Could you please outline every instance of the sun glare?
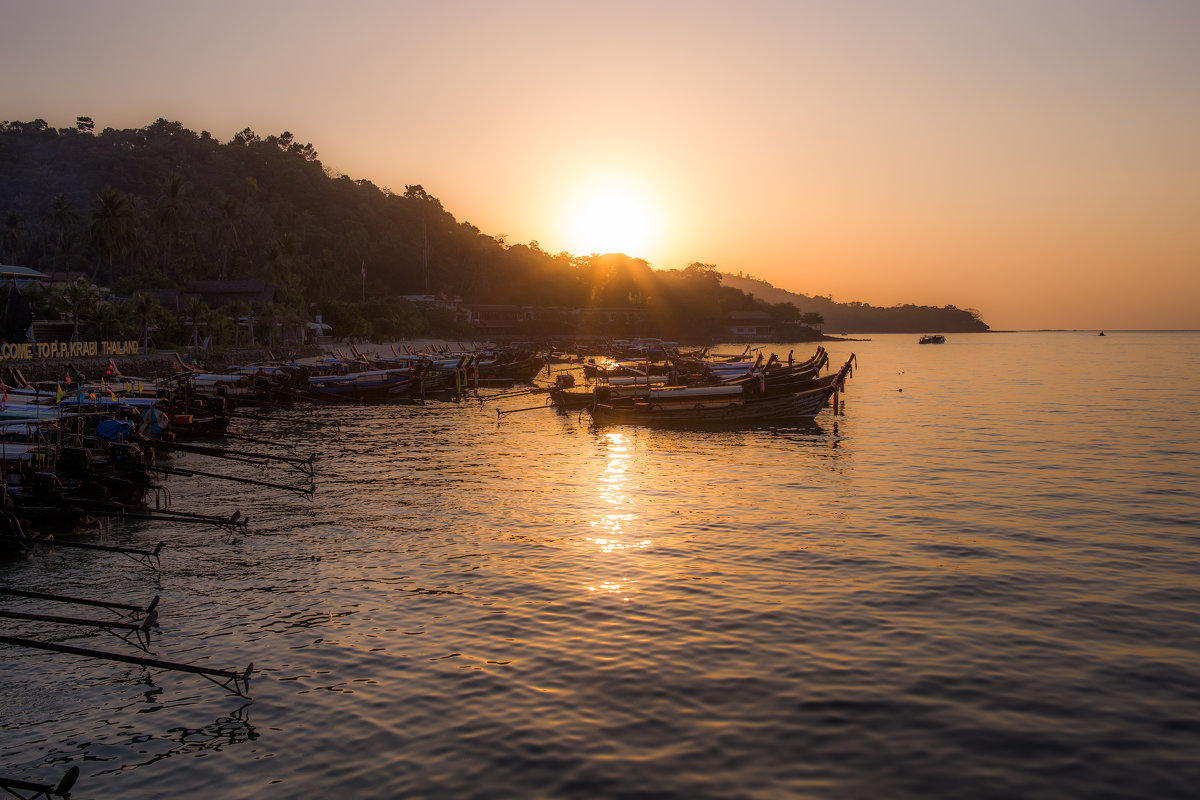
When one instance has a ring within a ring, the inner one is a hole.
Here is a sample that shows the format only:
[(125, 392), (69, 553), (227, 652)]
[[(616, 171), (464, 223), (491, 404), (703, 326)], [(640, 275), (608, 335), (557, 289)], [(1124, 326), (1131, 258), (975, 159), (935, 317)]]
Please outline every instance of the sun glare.
[(580, 193), (575, 200), (567, 205), (565, 225), (569, 251), (579, 255), (593, 253), (621, 252), (634, 257), (648, 258), (659, 224), (653, 205), (638, 187), (625, 183), (611, 182), (592, 186)]

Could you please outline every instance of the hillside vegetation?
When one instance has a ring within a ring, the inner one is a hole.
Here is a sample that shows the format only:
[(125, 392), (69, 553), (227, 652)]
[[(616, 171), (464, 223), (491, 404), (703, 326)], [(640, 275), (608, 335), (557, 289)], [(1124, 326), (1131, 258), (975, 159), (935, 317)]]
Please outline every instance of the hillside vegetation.
[(894, 333), (951, 332), (983, 332), (989, 330), (989, 326), (983, 322), (978, 311), (971, 309), (960, 309), (952, 305), (937, 307), (906, 304), (890, 307), (879, 307), (859, 302), (837, 302), (828, 297), (804, 295), (780, 289), (767, 282), (747, 276), (722, 274), (722, 284), (737, 289), (769, 303), (788, 303), (823, 316), (825, 332)]
[(653, 270), (646, 261), (623, 254), (551, 254), (536, 243), (512, 244), (459, 220), (419, 184), (396, 191), (325, 169), (311, 143), (302, 144), (289, 132), (263, 137), (246, 128), (226, 143), (163, 119), (138, 129), (96, 131), (92, 119), (80, 116), (75, 127), (55, 129), (41, 120), (0, 123), (0, 261), (50, 272), (81, 272), (120, 299), (153, 289), (179, 288), (196, 279), (263, 279), (277, 289), (273, 318), (311, 319), (318, 309), (339, 335), (399, 336), (461, 332), (461, 320), (446, 310), (414, 306), (401, 295), (441, 295), (466, 302), (551, 307), (563, 312), (540, 314), (523, 332), (534, 334), (573, 334), (571, 308), (638, 307), (648, 310), (637, 330), (621, 330), (619, 324), (595, 333), (659, 335), (684, 340), (721, 338), (725, 315), (735, 311), (763, 311), (783, 321), (818, 321), (821, 303), (755, 297), (726, 282), (712, 264), (692, 264), (682, 269)]

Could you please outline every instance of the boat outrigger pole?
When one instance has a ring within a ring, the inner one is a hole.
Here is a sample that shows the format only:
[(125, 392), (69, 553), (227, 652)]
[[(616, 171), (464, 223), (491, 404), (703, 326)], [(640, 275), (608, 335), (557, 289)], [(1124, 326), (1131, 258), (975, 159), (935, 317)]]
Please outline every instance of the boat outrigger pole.
[(32, 591), (0, 587), (0, 595), (36, 599), (108, 609), (116, 613), (129, 612), (129, 615), (135, 617), (153, 612), (158, 606), (160, 599), (159, 595), (154, 596), (148, 605), (143, 606), (112, 601), (98, 600)]
[(159, 542), (152, 550), (70, 541), (41, 537), (19, 536), (8, 534), (0, 534), (0, 541), (13, 542), (28, 549), (39, 545), (49, 547), (61, 547), (104, 551), (119, 553), (156, 571), (161, 567), (160, 553), (164, 546), (164, 542)]
[(247, 463), (259, 466), (267, 466), (270, 462), (275, 461), (288, 465), (309, 476), (313, 475), (315, 467), (315, 452), (306, 457), (259, 453), (232, 449), (154, 439), (148, 439), (147, 444), (154, 447), (156, 451), (161, 450), (191, 453)]
[(150, 628), (157, 626), (157, 612), (153, 611), (140, 623), (127, 622), (116, 620), (105, 620), (41, 614), (29, 612), (11, 611), (0, 610), (0, 618), (7, 619), (42, 622), (80, 627), (94, 627), (111, 634), (145, 652), (150, 653)]
[(311, 482), (311, 476), (309, 486), (295, 486), (264, 481), (196, 470), (154, 465), (148, 468), (160, 473), (189, 477), (198, 476), (231, 481), (251, 485), (284, 490), (295, 493), (311, 501), (316, 490), (315, 483)]
[(498, 421), (504, 416), (509, 414), (540, 409), (546, 409), (547, 407), (544, 403), (543, 405), (537, 406), (503, 410), (497, 408), (496, 411)]
[(21, 647), (26, 647), (127, 663), (149, 667), (197, 674), (231, 692), (246, 699), (251, 699), (247, 693), (251, 674), (253, 669), (253, 662), (242, 672), (216, 669), (190, 664), (96, 650), (49, 642), (44, 642), (16, 637), (0, 636), (0, 643)]
[[(0, 777), (0, 788), (9, 794), (22, 800), (37, 800), (37, 798), (69, 798), (71, 789), (78, 779), (80, 770), (77, 766), (71, 766), (57, 784), (45, 784), (5, 777)], [(33, 794), (22, 794), (18, 792), (33, 792)]]
[[(69, 507), (98, 516), (151, 521), (167, 521), (213, 525), (232, 533), (247, 533), (247, 520), (239, 511), (235, 511), (228, 517), (167, 509), (144, 509), (103, 502), (91, 501), (80, 498), (63, 498), (60, 502), (61, 506)], [(66, 544), (62, 542), (35, 540), (24, 538), (19, 540), (26, 544), (39, 542), (49, 544), (53, 543)], [(108, 546), (88, 545), (104, 549)], [(76, 542), (67, 546), (79, 546)]]
[(485, 401), (497, 400), (530, 395), (535, 394), (544, 394), (551, 391), (551, 387), (540, 387), (535, 387), (490, 395), (484, 395), (479, 397), (481, 404)]

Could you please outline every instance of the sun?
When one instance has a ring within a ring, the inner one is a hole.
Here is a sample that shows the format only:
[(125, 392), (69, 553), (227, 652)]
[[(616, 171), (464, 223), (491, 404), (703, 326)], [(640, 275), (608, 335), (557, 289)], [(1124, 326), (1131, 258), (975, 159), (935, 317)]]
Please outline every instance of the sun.
[(579, 193), (573, 202), (567, 203), (565, 225), (568, 250), (576, 254), (619, 252), (635, 257), (646, 258), (650, 249), (654, 246), (659, 222), (655, 207), (645, 191), (633, 183), (622, 181), (608, 181), (590, 185)]

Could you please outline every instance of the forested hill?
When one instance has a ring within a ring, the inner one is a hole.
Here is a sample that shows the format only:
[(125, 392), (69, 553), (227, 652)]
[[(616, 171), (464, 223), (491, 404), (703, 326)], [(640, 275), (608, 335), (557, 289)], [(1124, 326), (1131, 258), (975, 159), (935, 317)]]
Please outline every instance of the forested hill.
[(812, 296), (786, 291), (759, 279), (722, 273), (722, 284), (737, 289), (769, 303), (790, 303), (807, 312), (821, 313), (825, 321), (824, 328), (825, 333), (844, 332), (872, 333), (981, 332), (989, 330), (989, 326), (982, 321), (978, 311), (971, 309), (960, 309), (954, 306), (936, 307), (906, 304), (890, 307), (879, 307), (859, 302), (838, 303), (828, 297)]
[(551, 297), (557, 286), (551, 257), (525, 249), (514, 251), (470, 225), (460, 222), (419, 185), (397, 192), (324, 169), (312, 144), (302, 144), (289, 133), (261, 137), (248, 128), (225, 142), (162, 119), (142, 129), (93, 131), (90, 118), (82, 118), (75, 128), (53, 129), (40, 120), (0, 124), (0, 259), (44, 270), (81, 270), (108, 286), (164, 288), (193, 279), (267, 279), (279, 287), (284, 303), (327, 297), (360, 300), (363, 270), (372, 296), (445, 291), (471, 297), (488, 296), (501, 303), (528, 291), (531, 304)]
[[(319, 309), (342, 335), (398, 336), (437, 332), (460, 322), (451, 310), (439, 317), (428, 307), (419, 310), (402, 295), (442, 295), (471, 303), (510, 304), (558, 309), (527, 325), (527, 333), (569, 333), (574, 317), (567, 309), (641, 307), (637, 330), (605, 329), (601, 333), (657, 335), (686, 341), (723, 336), (731, 312), (758, 311), (785, 322), (804, 321), (803, 312), (822, 311), (835, 329), (882, 330), (883, 314), (864, 326), (841, 312), (850, 307), (810, 298), (772, 304), (756, 283), (757, 299), (726, 283), (713, 265), (693, 263), (681, 269), (655, 270), (645, 260), (622, 254), (582, 255), (544, 252), (536, 242), (512, 244), (459, 220), (419, 184), (396, 191), (325, 169), (312, 144), (302, 144), (289, 132), (263, 137), (247, 128), (225, 142), (164, 119), (139, 129), (97, 131), (91, 118), (79, 117), (74, 128), (51, 128), (44, 120), (0, 123), (0, 263), (56, 272), (80, 272), (121, 299), (156, 289), (176, 289), (196, 279), (259, 279), (276, 288), (270, 313), (308, 320)], [(965, 322), (954, 325), (897, 317), (895, 330), (966, 330)]]

